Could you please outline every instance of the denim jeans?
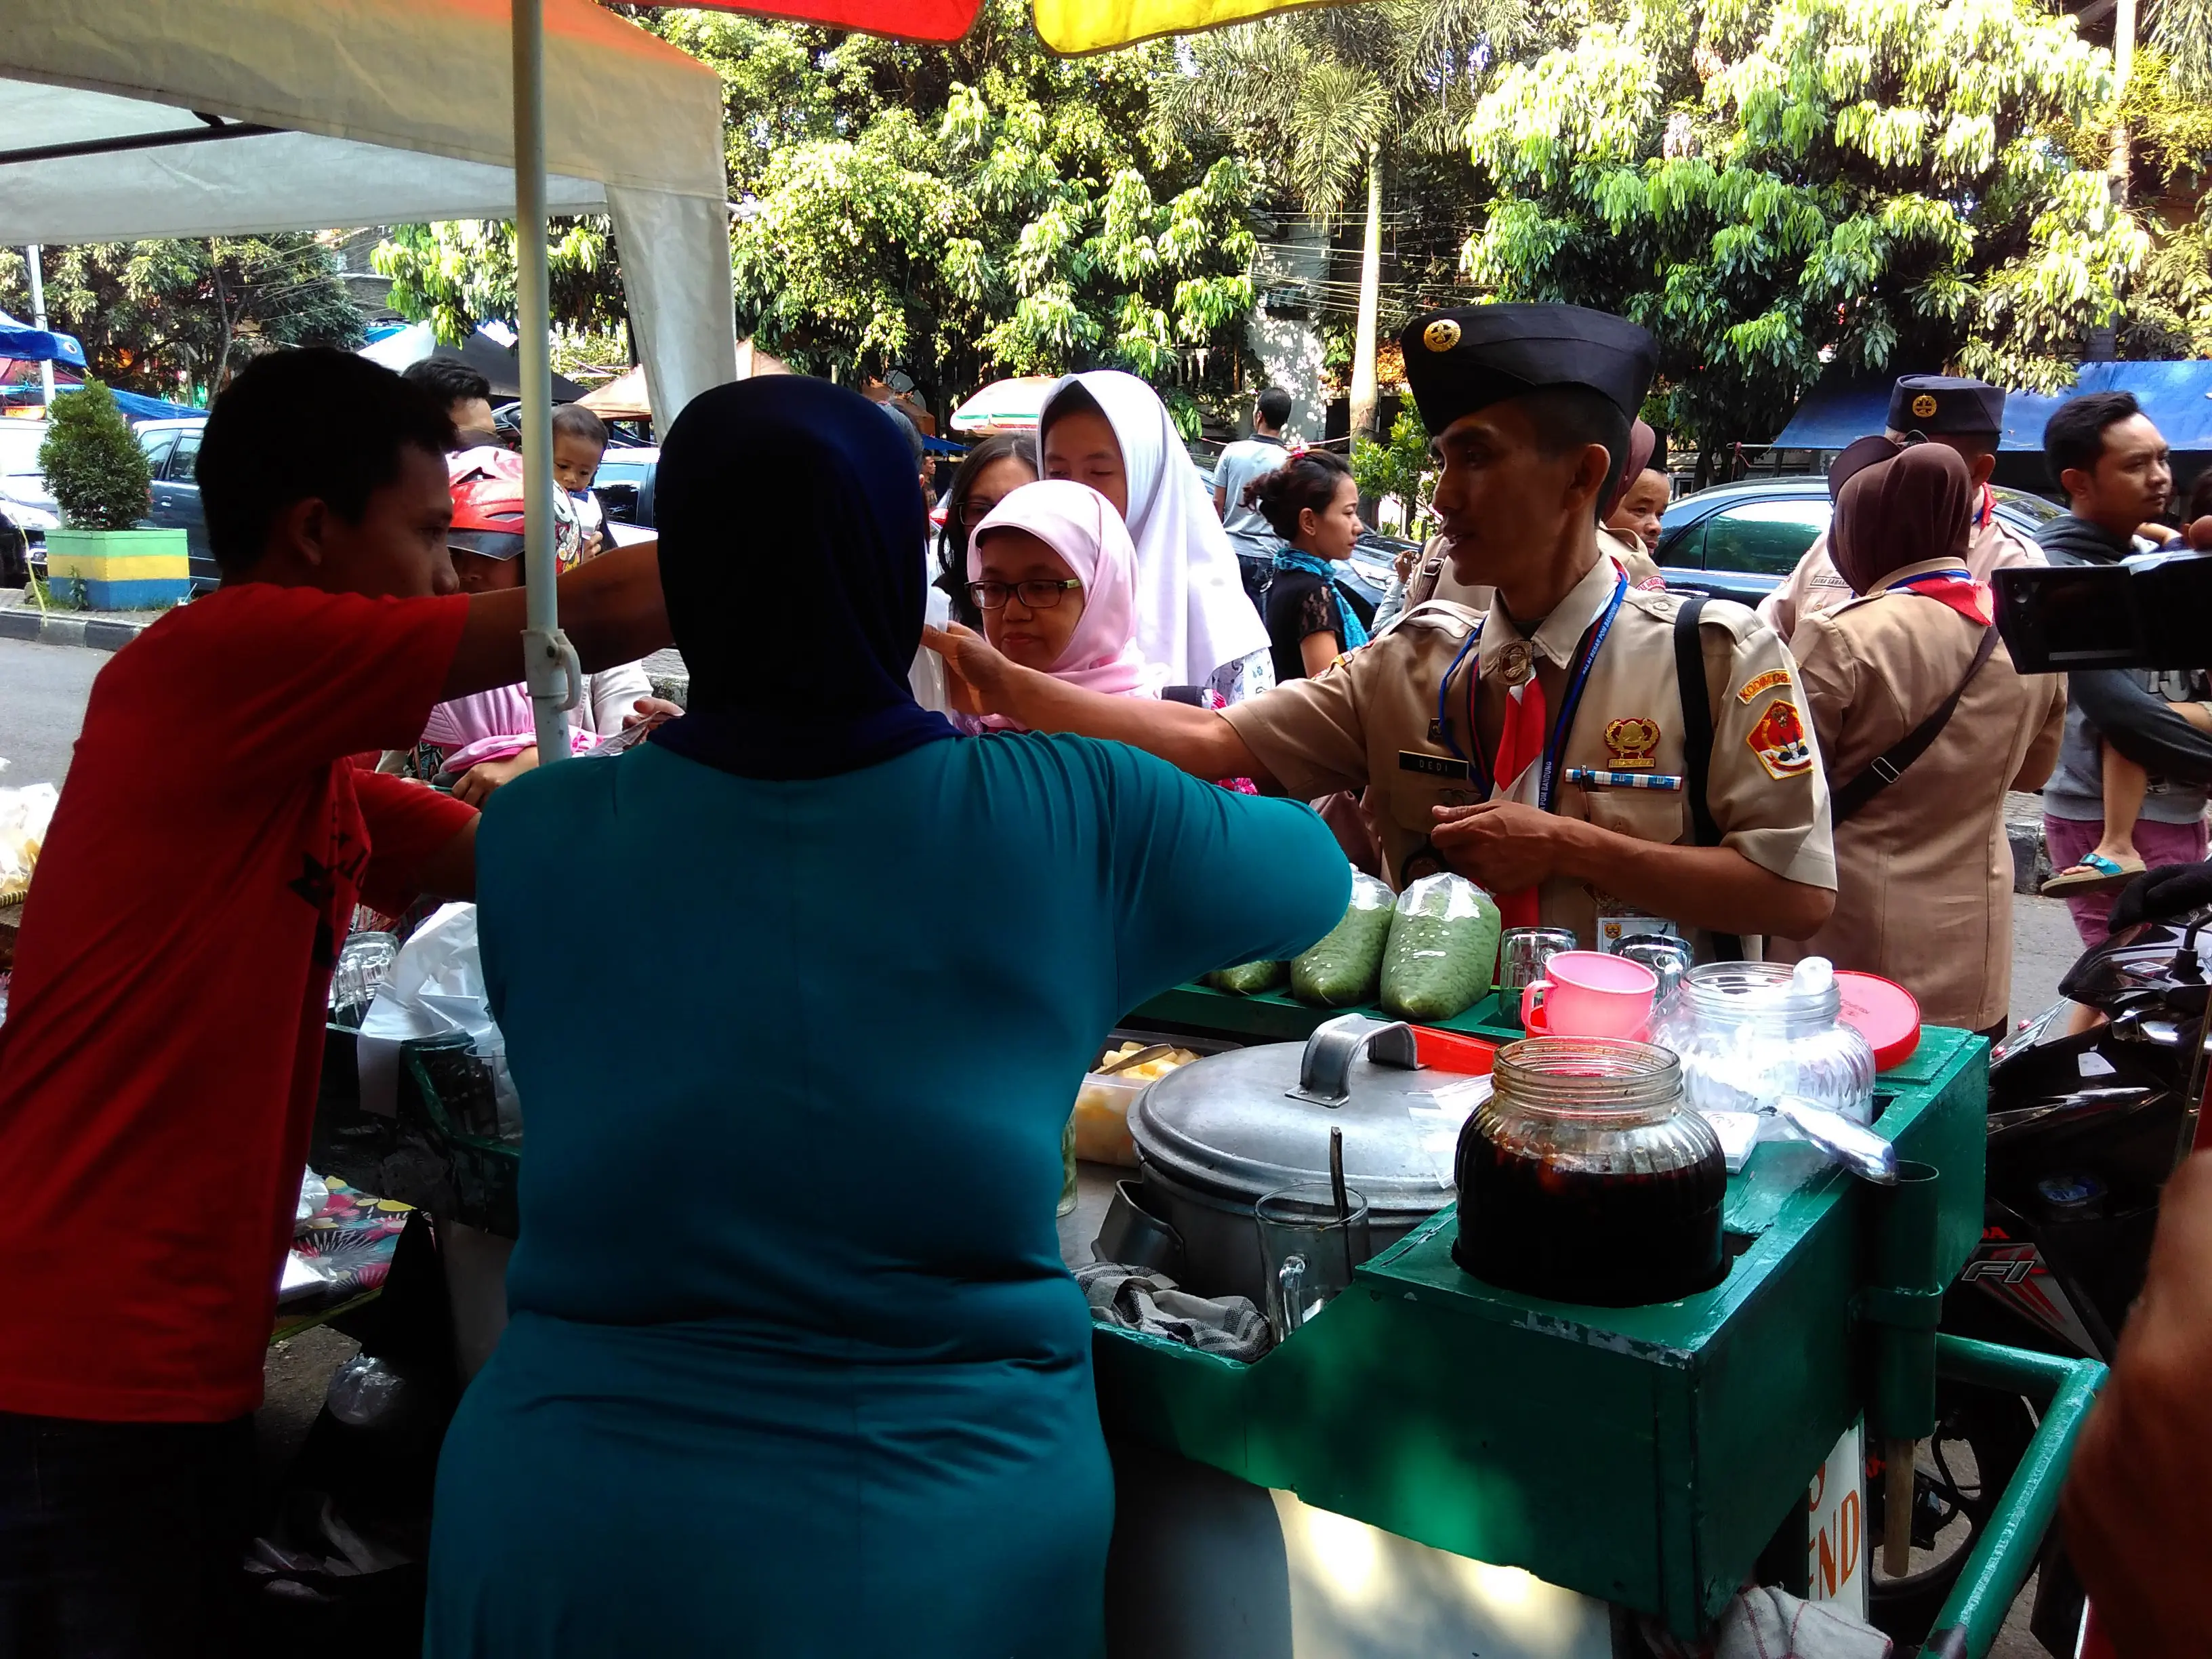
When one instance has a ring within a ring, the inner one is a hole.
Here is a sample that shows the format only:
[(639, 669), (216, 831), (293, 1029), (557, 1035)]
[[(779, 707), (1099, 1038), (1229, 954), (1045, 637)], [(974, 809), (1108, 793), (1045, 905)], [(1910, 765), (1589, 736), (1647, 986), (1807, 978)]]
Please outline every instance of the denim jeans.
[(216, 1424), (100, 1423), (0, 1413), (0, 1659), (229, 1658), (241, 1651), (242, 1553), (252, 1534), (256, 1473), (254, 1431), (250, 1416)]

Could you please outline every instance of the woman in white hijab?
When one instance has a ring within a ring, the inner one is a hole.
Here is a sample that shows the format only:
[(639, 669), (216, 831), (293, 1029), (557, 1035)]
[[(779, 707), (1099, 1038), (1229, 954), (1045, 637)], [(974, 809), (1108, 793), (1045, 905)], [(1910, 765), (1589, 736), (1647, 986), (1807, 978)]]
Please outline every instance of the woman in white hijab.
[(1040, 470), (1047, 478), (1070, 478), (1097, 489), (1118, 509), (1136, 547), (1136, 643), (1146, 660), (1167, 667), (1171, 684), (1212, 687), (1232, 702), (1273, 683), (1267, 629), (1243, 589), (1238, 566), (1206, 488), (1156, 392), (1137, 377), (1117, 370), (1096, 370), (1063, 377), (1043, 400), (1039, 425)]

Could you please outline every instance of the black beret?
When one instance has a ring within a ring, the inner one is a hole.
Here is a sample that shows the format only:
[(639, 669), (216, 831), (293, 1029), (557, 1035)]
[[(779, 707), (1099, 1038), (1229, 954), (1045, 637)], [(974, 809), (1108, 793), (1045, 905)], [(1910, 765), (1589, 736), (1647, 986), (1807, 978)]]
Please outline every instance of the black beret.
[(1886, 422), (1888, 429), (1900, 433), (1917, 432), (1923, 434), (1999, 433), (2002, 430), (2006, 394), (2003, 389), (1974, 379), (1932, 375), (1909, 375), (1898, 378), (1893, 385)]
[(1407, 376), (1425, 423), (1431, 433), (1441, 433), (1455, 420), (1494, 404), (1540, 389), (1577, 386), (1601, 392), (1632, 419), (1636, 418), (1656, 369), (1656, 347), (1650, 333), (1626, 319), (1594, 310), (1561, 304), (1496, 304), (1435, 311), (1416, 318), (1400, 336)]

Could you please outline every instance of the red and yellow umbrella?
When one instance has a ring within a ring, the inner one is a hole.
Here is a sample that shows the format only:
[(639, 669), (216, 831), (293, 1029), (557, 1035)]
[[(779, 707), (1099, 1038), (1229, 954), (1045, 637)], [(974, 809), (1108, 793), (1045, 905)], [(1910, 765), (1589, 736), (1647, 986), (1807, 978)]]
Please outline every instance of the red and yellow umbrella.
[[(1070, 56), (1103, 51), (1164, 35), (1203, 30), (1252, 20), (1313, 0), (1032, 0), (1035, 27), (1044, 45), (1054, 53)], [(755, 3), (716, 5), (720, 9), (922, 41), (946, 43), (962, 39), (975, 20), (982, 0), (756, 0)]]

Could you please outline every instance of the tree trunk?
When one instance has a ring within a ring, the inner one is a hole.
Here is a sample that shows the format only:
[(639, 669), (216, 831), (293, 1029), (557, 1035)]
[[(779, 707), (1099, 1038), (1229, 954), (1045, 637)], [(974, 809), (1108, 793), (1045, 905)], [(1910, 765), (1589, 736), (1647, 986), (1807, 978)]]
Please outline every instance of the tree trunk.
[[(2114, 21), (2114, 100), (2117, 106), (2125, 96), (2131, 68), (2137, 21), (2137, 0), (2117, 0)], [(2116, 117), (2112, 139), (2110, 170), (2114, 202), (2124, 208), (2128, 203), (2130, 187), (2130, 136), (2124, 117)]]
[(1350, 430), (1354, 438), (1375, 438), (1377, 422), (1376, 343), (1379, 283), (1382, 189), (1382, 182), (1379, 148), (1370, 149), (1366, 211), (1350, 394)]
[(224, 387), (234, 335), (233, 320), (222, 270), (221, 260), (210, 242), (210, 265), (222, 325), (220, 349), (209, 383), (209, 398), (210, 405)]

